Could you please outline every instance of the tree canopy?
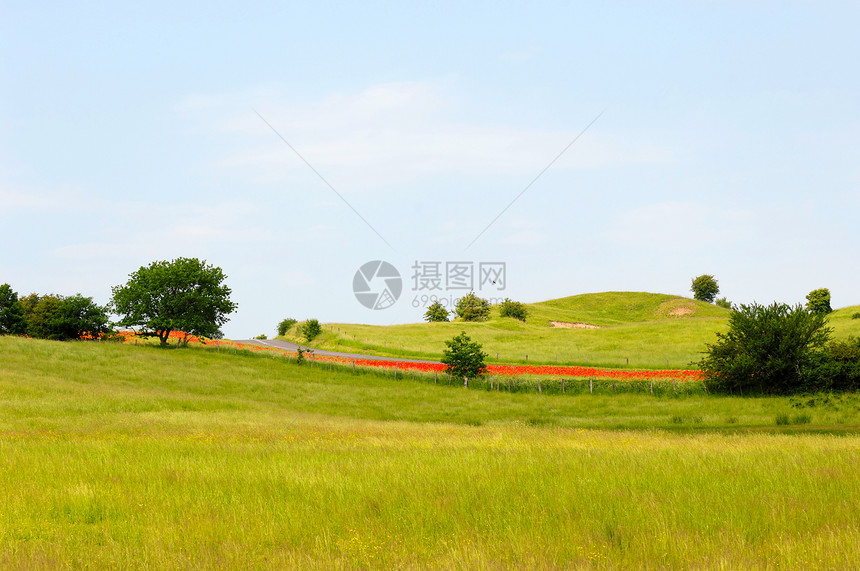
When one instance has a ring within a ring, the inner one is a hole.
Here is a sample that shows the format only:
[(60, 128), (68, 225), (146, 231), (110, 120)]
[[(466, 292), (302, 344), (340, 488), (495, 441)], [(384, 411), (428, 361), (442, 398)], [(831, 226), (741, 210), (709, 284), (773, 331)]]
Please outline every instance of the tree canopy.
[(813, 313), (827, 314), (832, 312), (831, 303), (831, 294), (828, 288), (820, 288), (812, 291), (806, 296), (807, 302), (806, 306), (807, 310)]
[(171, 261), (157, 261), (141, 267), (130, 275), (127, 284), (112, 288), (111, 310), (120, 316), (118, 325), (142, 328), (142, 333), (157, 336), (162, 345), (166, 345), (171, 332), (179, 331), (189, 335), (214, 338), (221, 337), (220, 327), (228, 321), (228, 315), (237, 309), (237, 304), (230, 300), (231, 289), (223, 284), (226, 277), (221, 269), (194, 258), (178, 258)]
[(432, 304), (428, 306), (427, 310), (424, 316), (425, 321), (430, 322), (447, 322), (449, 319), (449, 312), (445, 306), (440, 301), (436, 300)]
[(484, 321), (488, 319), (490, 310), (489, 302), (485, 299), (479, 297), (473, 292), (471, 292), (459, 299), (455, 305), (455, 312), (458, 317), (465, 321)]
[(482, 346), (478, 343), (473, 341), (464, 331), (450, 340), (444, 341), (447, 347), (443, 352), (442, 363), (446, 365), (446, 371), (454, 377), (466, 379), (477, 377), (486, 371), (485, 359), (487, 355), (482, 351)]
[(17, 292), (14, 291), (9, 284), (2, 284), (0, 287), (0, 335), (20, 335), (26, 332), (26, 322), (24, 315), (23, 307), (19, 301)]
[(719, 292), (718, 282), (713, 275), (704, 274), (692, 279), (691, 290), (694, 295), (694, 299), (707, 302), (712, 303)]
[(811, 313), (799, 305), (793, 307), (776, 302), (768, 306), (740, 304), (730, 315), (728, 333), (717, 333), (718, 342), (707, 346), (706, 355), (699, 365), (708, 389), (720, 392), (735, 393), (789, 394), (815, 388), (817, 356), (825, 349), (830, 333), (824, 314)]
[(521, 302), (514, 301), (506, 297), (500, 305), (500, 316), (513, 318), (524, 322), (526, 320), (528, 313), (527, 307)]

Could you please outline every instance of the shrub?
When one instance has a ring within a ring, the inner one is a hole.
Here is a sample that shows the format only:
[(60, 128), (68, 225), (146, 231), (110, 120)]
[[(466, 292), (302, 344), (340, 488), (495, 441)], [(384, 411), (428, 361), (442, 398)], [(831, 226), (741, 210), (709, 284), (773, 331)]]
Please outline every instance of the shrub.
[(853, 319), (860, 319), (860, 312), (856, 312), (850, 317)]
[(277, 329), (279, 336), (283, 336), (297, 323), (297, 319), (287, 318), (279, 322)]
[(822, 352), (816, 353), (813, 358), (813, 366), (809, 376), (814, 380), (816, 388), (823, 390), (851, 391), (860, 389), (860, 339), (851, 336), (846, 339), (835, 340), (828, 343)]
[(718, 283), (714, 276), (705, 274), (692, 279), (691, 290), (694, 295), (694, 299), (711, 303), (719, 292), (719, 288)]
[(107, 308), (94, 303), (92, 298), (79, 295), (67, 297), (55, 295), (39, 296), (31, 293), (24, 304), (27, 317), (27, 334), (33, 337), (54, 340), (65, 340), (78, 339), (88, 336), (96, 338), (111, 331)]
[(430, 322), (447, 322), (449, 319), (449, 311), (437, 300), (432, 303), (428, 308), (424, 316), (425, 321)]
[(812, 373), (820, 361), (818, 354), (825, 346), (830, 333), (823, 315), (810, 313), (799, 305), (792, 307), (785, 304), (774, 303), (769, 306), (741, 305), (729, 316), (729, 332), (717, 334), (718, 342), (707, 346), (706, 355), (698, 364), (703, 374), (706, 387), (713, 392), (743, 393), (788, 394), (813, 389), (817, 383)]
[(322, 333), (322, 328), (320, 324), (317, 319), (307, 319), (301, 327), (301, 335), (309, 342), (315, 338)]
[(254, 339), (261, 340), (265, 340), (267, 339), (267, 335), (265, 334), (261, 334), (255, 337), (254, 338)]
[(2, 284), (0, 287), (0, 335), (20, 335), (25, 333), (27, 325), (24, 315), (24, 309), (18, 298), (18, 294), (13, 290), (9, 284)]
[(806, 297), (807, 300), (806, 309), (812, 313), (826, 314), (832, 312), (831, 303), (831, 295), (829, 289), (825, 288), (820, 288), (810, 292)]
[(485, 359), (487, 355), (481, 350), (482, 346), (468, 337), (464, 331), (461, 334), (445, 342), (447, 347), (444, 351), (441, 362), (446, 365), (446, 371), (456, 378), (461, 378), (465, 380), (479, 376), (486, 371)]
[(506, 298), (500, 305), (500, 316), (513, 318), (524, 322), (528, 314), (528, 311), (526, 307), (523, 303), (510, 300), (509, 298)]
[(726, 297), (722, 297), (715, 300), (715, 305), (719, 307), (722, 307), (727, 309), (731, 309), (733, 307), (732, 306), (731, 302), (726, 299)]
[(455, 307), (455, 312), (457, 316), (465, 321), (484, 321), (489, 318), (490, 307), (487, 300), (479, 297), (472, 291), (458, 300)]

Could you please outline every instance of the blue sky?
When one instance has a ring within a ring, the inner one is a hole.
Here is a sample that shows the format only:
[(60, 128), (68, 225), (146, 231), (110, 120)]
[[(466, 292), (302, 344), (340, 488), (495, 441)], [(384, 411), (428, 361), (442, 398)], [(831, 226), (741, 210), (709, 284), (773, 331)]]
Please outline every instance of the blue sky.
[[(155, 260), (197, 256), (224, 269), (239, 309), (224, 330), (230, 338), (272, 333), (282, 317), (383, 324), (421, 320), (420, 295), (458, 296), (462, 291), (414, 291), (412, 280), (414, 262), (506, 263), (506, 290), (479, 293), (530, 302), (595, 291), (648, 291), (688, 296), (691, 277), (713, 273), (730, 301), (800, 303), (811, 289), (829, 287), (835, 308), (860, 303), (860, 224), (860, 77), (857, 72), (859, 6), (852, 2), (455, 3), (212, 3), (154, 2), (136, 6), (81, 2), (74, 5), (12, 1), (0, 7), (0, 280), (20, 292), (92, 295), (100, 303), (137, 268)], [(401, 298), (387, 310), (367, 310), (352, 295), (354, 273), (369, 260), (388, 260), (404, 277)], [(469, 248), (468, 244), (600, 113), (599, 119)], [(371, 230), (256, 114), (277, 130), (375, 230)]]

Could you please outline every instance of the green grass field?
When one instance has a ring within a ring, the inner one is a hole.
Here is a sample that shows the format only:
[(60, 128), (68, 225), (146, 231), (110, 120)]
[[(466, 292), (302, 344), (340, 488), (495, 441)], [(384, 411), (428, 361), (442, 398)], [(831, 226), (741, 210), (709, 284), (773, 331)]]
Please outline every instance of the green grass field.
[[(530, 313), (526, 323), (498, 316), (498, 308), (493, 308), (490, 320), (480, 323), (458, 322), (376, 326), (353, 324), (326, 324), (324, 333), (311, 344), (316, 348), (436, 360), (441, 357), (444, 341), (463, 331), (482, 344), (491, 361), (550, 364), (566, 364), (638, 368), (690, 368), (690, 363), (700, 361), (706, 344), (716, 341), (715, 333), (726, 331), (729, 310), (695, 300), (662, 294), (627, 292), (607, 292), (596, 294), (587, 294), (527, 305)], [(860, 305), (835, 311), (830, 317), (836, 336), (860, 335), (860, 319), (851, 319), (851, 315), (860, 311)], [(595, 325), (596, 329), (551, 327), (551, 322)], [(294, 328), (285, 339), (303, 342)]]
[(276, 568), (705, 569), (849, 569), (860, 559), (860, 395), (825, 395), (790, 398), (738, 398), (628, 394), (539, 395), (470, 390), (373, 374), (296, 365), (266, 354), (94, 343), (59, 343), (0, 336), (0, 569), (118, 568)]

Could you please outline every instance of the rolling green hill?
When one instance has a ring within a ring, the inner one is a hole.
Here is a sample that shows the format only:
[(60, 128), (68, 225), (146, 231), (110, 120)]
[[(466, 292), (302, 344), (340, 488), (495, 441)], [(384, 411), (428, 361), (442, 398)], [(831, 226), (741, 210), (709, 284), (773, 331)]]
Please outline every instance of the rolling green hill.
[[(670, 295), (639, 292), (606, 292), (568, 297), (528, 305), (529, 315), (525, 323), (498, 315), (498, 308), (493, 307), (490, 320), (480, 323), (455, 321), (447, 323), (421, 323), (386, 326), (350, 324), (327, 324), (323, 335), (312, 344), (319, 348), (428, 359), (440, 359), (445, 340), (464, 330), (481, 343), (492, 361), (519, 362), (551, 364), (555, 363), (640, 368), (688, 368), (691, 361), (697, 360), (706, 343), (713, 340), (715, 332), (725, 330), (729, 311), (706, 303)], [(287, 339), (301, 341), (293, 329)]]
[[(498, 315), (498, 308), (493, 307), (489, 321), (481, 323), (455, 321), (447, 323), (420, 323), (384, 326), (335, 323), (326, 325), (324, 333), (311, 344), (316, 348), (425, 359), (438, 360), (445, 346), (444, 341), (463, 331), (481, 343), (492, 361), (549, 364), (566, 364), (640, 368), (687, 368), (700, 359), (706, 344), (715, 341), (715, 334), (726, 330), (730, 310), (688, 298), (644, 292), (603, 292), (566, 297), (527, 305), (530, 314), (525, 323)], [(836, 336), (860, 335), (860, 319), (850, 318), (860, 307), (856, 306), (834, 311), (830, 319)], [(293, 328), (285, 339), (302, 342)]]

